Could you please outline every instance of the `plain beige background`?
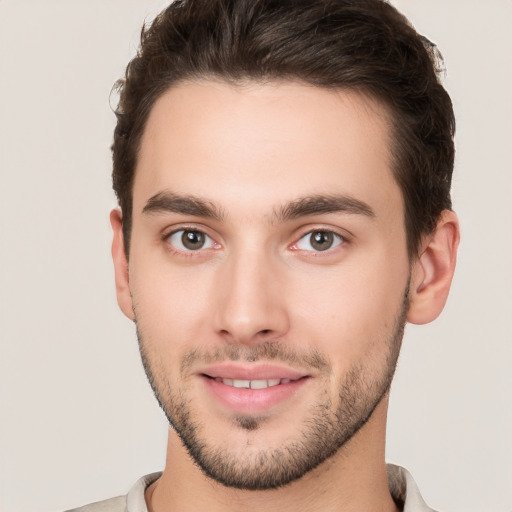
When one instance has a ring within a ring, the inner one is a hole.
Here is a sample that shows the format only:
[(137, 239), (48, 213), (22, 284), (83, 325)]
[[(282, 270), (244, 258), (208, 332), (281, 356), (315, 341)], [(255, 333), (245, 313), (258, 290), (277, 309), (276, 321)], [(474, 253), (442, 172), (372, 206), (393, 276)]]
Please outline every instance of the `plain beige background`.
[[(134, 52), (142, 20), (158, 11), (166, 2), (150, 0), (0, 0), (0, 510), (4, 512), (55, 511), (124, 493), (140, 475), (163, 468), (167, 426), (147, 384), (139, 360), (133, 326), (119, 313), (115, 300), (110, 250), (109, 210), (115, 203), (110, 187), (110, 152), (114, 117), (109, 108), (109, 90)], [(512, 511), (512, 109), (512, 2), (508, 0), (471, 1), (403, 0), (396, 2), (416, 26), (442, 49), (448, 71), (445, 83), (454, 101), (458, 121), (456, 166), (453, 199), (462, 224), (462, 241), (457, 272), (448, 306), (439, 320), (425, 327), (409, 327), (392, 395), (388, 441), (388, 460), (410, 468), (427, 502), (436, 509), (455, 512)]]

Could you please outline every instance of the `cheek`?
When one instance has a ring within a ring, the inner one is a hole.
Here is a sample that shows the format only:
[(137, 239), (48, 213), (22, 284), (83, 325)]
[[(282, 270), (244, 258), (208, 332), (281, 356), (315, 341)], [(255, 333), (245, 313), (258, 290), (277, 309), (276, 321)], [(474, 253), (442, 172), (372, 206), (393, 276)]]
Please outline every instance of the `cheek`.
[(138, 326), (146, 341), (151, 341), (151, 345), (171, 345), (174, 353), (180, 353), (190, 348), (191, 340), (196, 345), (205, 337), (202, 332), (207, 324), (208, 311), (211, 306), (211, 291), (205, 276), (191, 268), (172, 269), (169, 265), (163, 265), (148, 261), (142, 266), (133, 264), (130, 275), (130, 287), (134, 303)]
[(290, 306), (293, 322), (304, 341), (314, 343), (331, 359), (333, 365), (340, 365), (347, 368), (356, 363), (369, 352), (376, 353), (387, 351), (389, 341), (396, 327), (396, 322), (401, 312), (404, 295), (408, 277), (407, 264), (402, 262), (394, 266), (368, 261), (360, 265), (347, 265), (336, 268), (324, 276), (312, 275), (302, 281), (288, 296), (295, 297)]

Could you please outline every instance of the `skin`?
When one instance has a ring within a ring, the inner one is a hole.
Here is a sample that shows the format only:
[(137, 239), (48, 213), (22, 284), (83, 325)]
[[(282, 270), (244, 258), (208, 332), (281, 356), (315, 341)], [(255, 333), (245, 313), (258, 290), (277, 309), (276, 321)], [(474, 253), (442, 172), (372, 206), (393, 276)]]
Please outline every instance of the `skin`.
[[(326, 90), (289, 82), (235, 86), (219, 82), (207, 81), (176, 85), (154, 104), (142, 139), (133, 192), (133, 222), (129, 260), (123, 252), (122, 219), (117, 209), (110, 214), (114, 232), (113, 251), (118, 299), (122, 312), (136, 322), (143, 352), (162, 402), (181, 396), (189, 415), (186, 421), (195, 423), (202, 442), (237, 463), (249, 465), (260, 455), (300, 439), (320, 403), (331, 417), (344, 408), (340, 387), (354, 371), (359, 378), (355, 389), (362, 404), (367, 397), (375, 401), (375, 409), (360, 411), (371, 416), (334, 454), (299, 479), (276, 489), (252, 491), (228, 487), (209, 478), (191, 459), (175, 430), (170, 428), (166, 468), (161, 478), (146, 491), (149, 510), (319, 510), (397, 510), (387, 487), (384, 457), (388, 380), (392, 374), (400, 340), (400, 315), (415, 323), (426, 323), (438, 317), (445, 303), (454, 269), (459, 232), (455, 213), (444, 211), (434, 232), (424, 237), (417, 259), (408, 261), (402, 195), (391, 173), (388, 113), (379, 103), (354, 92)], [(228, 360), (234, 349), (245, 366), (255, 354), (260, 362), (278, 361), (308, 376), (297, 392), (263, 411), (236, 413), (214, 399), (198, 373), (213, 359), (217, 362)], [(180, 243), (183, 228), (207, 234), (205, 247), (190, 251)], [(335, 233), (333, 246), (321, 252), (311, 245), (311, 232)], [(320, 209), (318, 197), (336, 198), (337, 206)], [(309, 365), (307, 354), (319, 354), (327, 366)], [(304, 197), (309, 198), (314, 210), (304, 208)], [(274, 347), (277, 355), (271, 356), (268, 347)], [(193, 203), (176, 198), (195, 198)]]

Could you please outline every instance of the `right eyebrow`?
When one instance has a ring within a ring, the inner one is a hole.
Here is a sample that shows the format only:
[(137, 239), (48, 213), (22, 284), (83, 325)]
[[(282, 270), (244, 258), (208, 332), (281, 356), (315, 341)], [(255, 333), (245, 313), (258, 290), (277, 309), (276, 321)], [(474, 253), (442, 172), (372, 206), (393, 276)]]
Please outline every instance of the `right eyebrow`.
[(218, 221), (222, 220), (224, 216), (222, 211), (215, 204), (198, 197), (190, 195), (180, 195), (170, 192), (160, 192), (151, 197), (147, 202), (142, 211), (144, 213), (176, 213), (184, 215), (189, 215), (199, 217), (210, 218)]
[(302, 217), (325, 214), (336, 213), (344, 213), (365, 216), (369, 218), (375, 218), (376, 214), (370, 205), (360, 200), (348, 195), (330, 194), (327, 195), (321, 194), (302, 197), (288, 203), (274, 212), (274, 221), (281, 222)]

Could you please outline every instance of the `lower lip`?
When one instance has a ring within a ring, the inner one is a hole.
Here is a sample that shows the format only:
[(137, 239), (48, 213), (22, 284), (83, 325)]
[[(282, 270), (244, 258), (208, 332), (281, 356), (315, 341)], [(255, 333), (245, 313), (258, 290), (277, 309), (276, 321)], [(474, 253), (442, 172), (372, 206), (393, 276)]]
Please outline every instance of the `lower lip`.
[(285, 384), (281, 384), (263, 389), (236, 388), (210, 378), (202, 376), (203, 381), (211, 394), (232, 411), (243, 414), (255, 414), (264, 412), (279, 404), (280, 404), (293, 397), (309, 378), (302, 378)]

